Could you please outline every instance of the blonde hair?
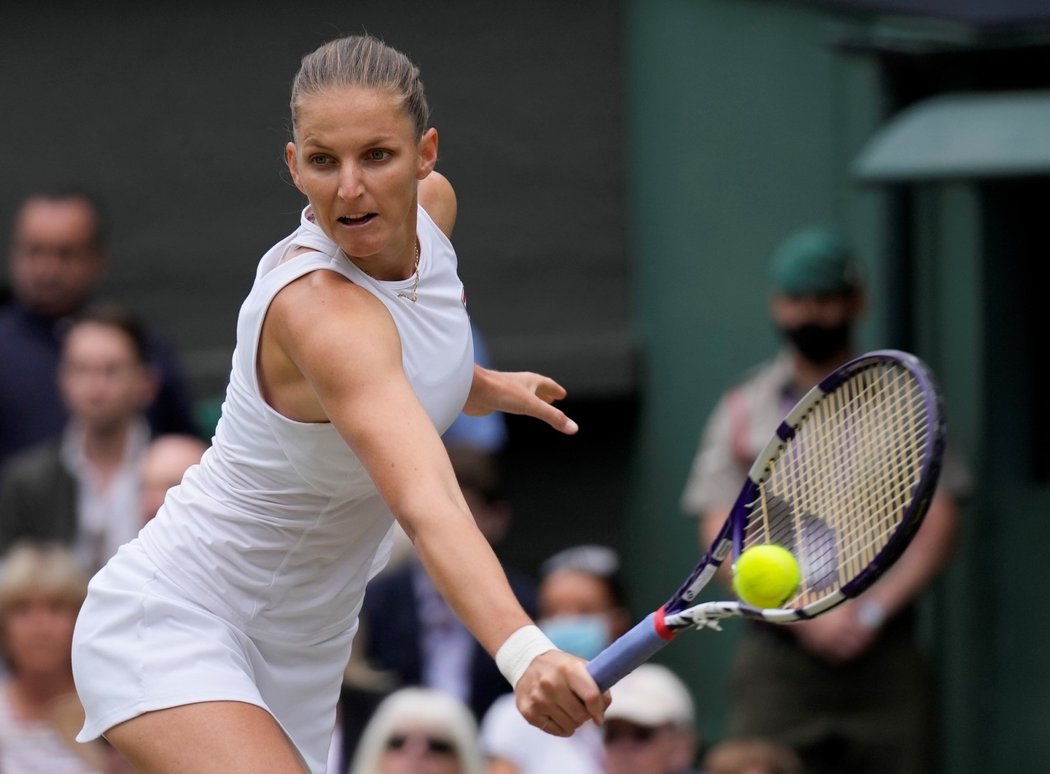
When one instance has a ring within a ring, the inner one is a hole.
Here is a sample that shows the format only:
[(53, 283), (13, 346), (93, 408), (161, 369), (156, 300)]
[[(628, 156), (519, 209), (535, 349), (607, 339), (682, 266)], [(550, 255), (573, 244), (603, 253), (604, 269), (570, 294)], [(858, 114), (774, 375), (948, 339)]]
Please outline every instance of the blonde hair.
[(467, 707), (459, 699), (433, 689), (410, 687), (397, 690), (382, 701), (363, 733), (348, 774), (375, 774), (389, 738), (405, 724), (417, 723), (435, 728), (447, 733), (459, 760), (462, 774), (483, 774), (483, 759), (479, 744), (477, 723)]
[(400, 100), (402, 106), (413, 122), (418, 138), (429, 128), (430, 114), (419, 70), (403, 53), (370, 36), (363, 35), (340, 38), (329, 42), (303, 57), (300, 68), (293, 81), (290, 104), (293, 132), (297, 130), (299, 108), (303, 99), (334, 87), (361, 87), (387, 91)]
[(0, 629), (4, 625), (11, 607), (32, 598), (46, 597), (62, 601), (75, 611), (79, 609), (85, 598), (87, 589), (87, 577), (76, 561), (70, 550), (58, 544), (22, 542), (12, 547), (4, 558), (0, 570)]

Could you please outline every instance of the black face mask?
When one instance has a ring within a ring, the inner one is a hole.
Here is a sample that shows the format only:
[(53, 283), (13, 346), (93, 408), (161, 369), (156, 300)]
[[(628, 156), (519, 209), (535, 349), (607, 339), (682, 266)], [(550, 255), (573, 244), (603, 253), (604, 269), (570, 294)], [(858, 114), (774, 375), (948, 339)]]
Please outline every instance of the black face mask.
[(815, 364), (824, 364), (847, 349), (850, 341), (851, 329), (850, 321), (846, 321), (836, 326), (826, 327), (813, 323), (809, 323), (793, 328), (781, 328), (780, 332), (797, 350), (804, 358)]

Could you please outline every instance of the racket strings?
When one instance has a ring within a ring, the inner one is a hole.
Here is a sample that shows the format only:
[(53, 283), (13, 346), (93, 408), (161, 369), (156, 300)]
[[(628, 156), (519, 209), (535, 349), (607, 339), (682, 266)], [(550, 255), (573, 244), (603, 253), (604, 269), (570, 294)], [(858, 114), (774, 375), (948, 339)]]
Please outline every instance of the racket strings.
[(834, 593), (865, 570), (876, 558), (894, 534), (919, 482), (930, 437), (922, 388), (908, 369), (892, 364), (880, 364), (855, 373), (815, 405), (801, 421), (795, 434), (771, 463), (749, 517), (743, 548), (762, 543), (782, 544), (796, 555), (803, 574), (798, 592), (784, 606), (801, 607)]

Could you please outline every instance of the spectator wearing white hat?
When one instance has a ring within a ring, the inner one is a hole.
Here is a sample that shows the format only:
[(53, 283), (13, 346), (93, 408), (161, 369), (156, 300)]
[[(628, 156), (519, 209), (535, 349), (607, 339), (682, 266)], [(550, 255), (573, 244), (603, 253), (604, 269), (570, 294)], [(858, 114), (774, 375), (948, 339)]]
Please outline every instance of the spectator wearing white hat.
[(612, 702), (605, 713), (604, 742), (608, 774), (691, 774), (696, 772), (694, 765), (698, 748), (693, 701), (686, 686), (669, 668), (653, 663), (645, 663), (612, 687)]
[[(559, 649), (589, 660), (629, 627), (630, 621), (619, 576), (620, 559), (612, 548), (596, 545), (582, 545), (563, 549), (542, 563), (538, 591), (538, 625)], [(481, 741), (488, 759), (487, 774), (605, 774), (603, 745), (600, 727), (587, 722), (568, 737), (558, 737), (543, 733), (526, 721), (516, 707), (514, 694), (508, 694), (497, 699), (486, 713), (481, 724)]]

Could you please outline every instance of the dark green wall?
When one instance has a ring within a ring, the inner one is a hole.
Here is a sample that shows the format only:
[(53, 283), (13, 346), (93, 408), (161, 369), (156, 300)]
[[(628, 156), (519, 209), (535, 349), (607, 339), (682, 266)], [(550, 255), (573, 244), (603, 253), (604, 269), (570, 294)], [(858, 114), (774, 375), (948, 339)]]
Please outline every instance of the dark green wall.
[[(1042, 401), (1046, 370), (1045, 259), (1048, 239), (1042, 211), (1050, 185), (1046, 179), (997, 187), (971, 180), (916, 181), (895, 188), (864, 186), (854, 177), (853, 160), (897, 108), (940, 91), (1046, 88), (1048, 40), (926, 22), (833, 13), (824, 4), (723, 0), (638, 0), (626, 3), (630, 254), (637, 269), (636, 318), (642, 355), (640, 416), (632, 463), (632, 496), (624, 536), (632, 585), (649, 608), (663, 601), (700, 553), (693, 526), (679, 511), (678, 501), (704, 420), (724, 386), (777, 346), (766, 316), (766, 258), (779, 240), (800, 225), (816, 221), (834, 223), (852, 239), (868, 272), (872, 300), (862, 345), (911, 347), (932, 364), (945, 392), (952, 442), (972, 466), (978, 487), (963, 511), (960, 541), (953, 565), (922, 602), (923, 636), (940, 674), (940, 750), (945, 772), (1038, 771), (1050, 756), (1048, 670), (1042, 652), (1050, 619), (1038, 609), (1050, 576), (1045, 556), (1050, 491), (1043, 437), (1050, 428)], [(709, 742), (723, 733), (727, 693), (725, 673), (740, 628), (729, 623), (723, 633), (702, 632), (676, 641), (658, 657), (691, 679)]]

